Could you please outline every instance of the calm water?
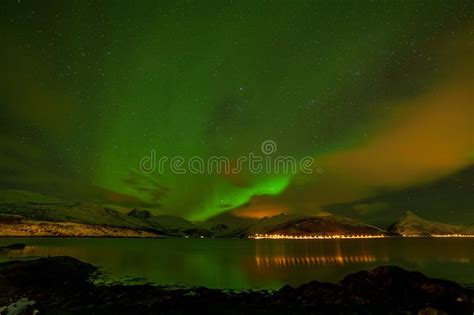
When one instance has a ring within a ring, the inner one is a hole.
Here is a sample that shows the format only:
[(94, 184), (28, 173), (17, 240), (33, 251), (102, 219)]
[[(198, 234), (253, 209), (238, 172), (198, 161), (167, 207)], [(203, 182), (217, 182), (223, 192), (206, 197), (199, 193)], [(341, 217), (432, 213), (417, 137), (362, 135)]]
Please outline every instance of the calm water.
[(238, 289), (247, 288), (278, 288), (285, 284), (297, 285), (313, 280), (336, 282), (348, 273), (381, 265), (397, 265), (410, 270), (418, 270), (432, 277), (445, 278), (469, 284), (474, 283), (474, 239), (406, 238), (352, 240), (253, 240), (241, 239), (237, 240), (211, 239), (115, 239), (83, 238), (0, 238), (0, 246), (20, 241), (29, 245), (25, 250), (0, 255), (0, 260), (30, 256), (69, 255), (101, 267), (112, 280), (125, 280), (129, 278), (140, 278), (139, 282), (154, 282), (160, 284), (201, 286)]

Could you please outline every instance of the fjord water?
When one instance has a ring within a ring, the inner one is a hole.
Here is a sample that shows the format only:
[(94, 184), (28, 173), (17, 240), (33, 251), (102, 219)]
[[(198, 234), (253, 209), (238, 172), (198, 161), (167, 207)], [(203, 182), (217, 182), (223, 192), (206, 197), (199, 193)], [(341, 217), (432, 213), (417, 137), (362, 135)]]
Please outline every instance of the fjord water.
[(187, 239), (179, 238), (159, 239), (87, 238), (2, 238), (0, 242), (0, 246), (20, 242), (28, 245), (24, 250), (0, 253), (0, 261), (22, 258), (66, 255), (72, 256), (100, 267), (110, 280), (114, 280), (143, 283), (150, 282), (167, 285), (200, 286), (235, 289), (271, 289), (278, 288), (285, 284), (298, 285), (313, 280), (336, 282), (349, 273), (382, 265), (397, 265), (409, 270), (420, 271), (431, 277), (443, 278), (467, 284), (474, 284), (474, 239), (446, 238), (399, 238), (377, 239), (313, 240), (263, 240), (241, 239)]

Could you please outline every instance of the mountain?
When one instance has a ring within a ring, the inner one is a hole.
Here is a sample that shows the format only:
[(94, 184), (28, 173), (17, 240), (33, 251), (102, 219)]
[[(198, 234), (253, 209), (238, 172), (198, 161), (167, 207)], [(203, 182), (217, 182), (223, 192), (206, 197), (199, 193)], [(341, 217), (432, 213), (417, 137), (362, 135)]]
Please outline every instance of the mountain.
[(419, 216), (408, 210), (400, 219), (389, 227), (388, 231), (395, 234), (409, 236), (420, 236), (443, 235), (463, 234), (466, 235), (474, 235), (474, 226), (468, 226), (449, 224), (442, 223), (425, 219)]
[(146, 210), (142, 210), (134, 209), (127, 214), (127, 215), (141, 220), (147, 224), (156, 227), (171, 231), (179, 231), (191, 229), (195, 228), (195, 225), (189, 221), (183, 218), (175, 216), (165, 215), (160, 215), (156, 216)]
[(177, 236), (189, 235), (213, 235), (209, 231), (197, 230), (195, 225), (189, 221), (179, 217), (166, 215), (160, 215), (156, 216), (146, 210), (133, 209), (127, 214), (97, 204), (62, 200), (58, 198), (21, 190), (0, 190), (0, 224), (2, 224), (3, 235), (32, 235), (91, 236), (120, 236), (121, 232), (125, 236), (149, 236), (155, 234)]
[(151, 218), (152, 218), (152, 216), (151, 212), (146, 210), (133, 209), (126, 215), (142, 220), (147, 220)]
[(13, 190), (0, 190), (0, 214), (17, 215), (27, 219), (42, 221), (59, 222), (73, 222), (82, 224), (99, 225), (115, 227), (142, 229), (149, 229), (149, 225), (136, 218), (131, 217), (117, 211), (97, 204), (66, 201), (53, 197), (32, 193), (28, 191)]
[(362, 234), (369, 235), (381, 235), (386, 234), (384, 230), (375, 226), (365, 224), (356, 220), (345, 217), (333, 215), (315, 216), (302, 216), (281, 214), (270, 218), (265, 218), (256, 224), (250, 227), (247, 231), (247, 235), (262, 234), (268, 234), (299, 235), (308, 235), (312, 234), (321, 235), (358, 235)]
[[(372, 225), (365, 224), (357, 220), (341, 216), (333, 215), (316, 216), (283, 214), (259, 219), (238, 216), (231, 213), (220, 214), (203, 222), (191, 222), (183, 218), (167, 215), (153, 215), (149, 210), (133, 209), (128, 213), (123, 213), (97, 204), (66, 201), (58, 198), (17, 190), (2, 190), (0, 194), (0, 223), (4, 231), (9, 230), (8, 234), (12, 234), (21, 227), (28, 235), (71, 235), (118, 236), (122, 233), (129, 236), (136, 233), (132, 231), (140, 231), (172, 236), (213, 237), (245, 237), (262, 234), (306, 235), (310, 234), (327, 235), (384, 234), (384, 230)], [(144, 232), (136, 235), (149, 235)]]
[(265, 217), (261, 218), (258, 222), (249, 227), (247, 230), (248, 235), (261, 234), (268, 234), (273, 233), (274, 230), (280, 227), (287, 225), (302, 219), (309, 218), (308, 216), (294, 215), (289, 214), (282, 213), (271, 217)]
[(0, 224), (2, 224), (2, 235), (43, 235), (76, 236), (148, 236), (160, 234), (165, 234), (165, 230), (158, 226), (153, 226), (142, 220), (97, 204), (67, 201), (53, 197), (20, 190), (0, 190)]
[(195, 223), (199, 228), (207, 230), (211, 232), (216, 236), (223, 237), (237, 237), (246, 236), (246, 230), (251, 226), (258, 222), (258, 219), (247, 217), (238, 216), (228, 212), (210, 218), (205, 221)]
[(384, 188), (379, 188), (375, 193), (369, 197), (349, 202), (324, 205), (322, 209), (331, 213), (354, 218), (367, 222), (381, 226), (387, 226), (400, 218), (406, 210), (415, 210), (415, 212), (423, 217), (431, 217), (441, 222), (448, 222), (452, 224), (474, 224), (474, 218), (474, 169), (474, 165), (471, 165), (445, 177), (407, 187), (402, 187), (391, 190)]
[(78, 237), (86, 236), (93, 237), (157, 237), (162, 234), (152, 230), (108, 226), (102, 225), (95, 225), (72, 222), (58, 222), (35, 220), (26, 219), (20, 216), (0, 214), (0, 236), (15, 236), (19, 237), (38, 236)]
[(165, 215), (157, 215), (159, 216), (154, 216), (153, 221), (155, 222), (161, 226), (165, 229), (170, 230), (183, 230), (190, 229), (195, 227), (195, 225), (189, 221), (183, 218), (177, 216)]

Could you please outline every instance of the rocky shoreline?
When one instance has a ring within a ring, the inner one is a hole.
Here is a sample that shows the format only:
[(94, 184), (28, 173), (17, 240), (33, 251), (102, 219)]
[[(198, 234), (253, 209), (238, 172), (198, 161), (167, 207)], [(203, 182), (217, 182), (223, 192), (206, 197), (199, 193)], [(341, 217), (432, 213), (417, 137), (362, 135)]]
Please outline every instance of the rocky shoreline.
[(237, 292), (203, 288), (174, 289), (152, 285), (96, 285), (88, 280), (97, 273), (97, 267), (70, 257), (50, 257), (24, 261), (10, 261), (0, 264), (0, 314), (19, 314), (23, 315), (40, 314), (192, 314), (200, 313), (213, 314), (418, 314), (472, 314), (474, 310), (474, 291), (447, 280), (431, 279), (418, 272), (410, 272), (395, 266), (384, 266), (347, 275), (343, 280), (336, 284), (312, 281), (298, 287), (285, 286), (275, 291), (251, 291)]

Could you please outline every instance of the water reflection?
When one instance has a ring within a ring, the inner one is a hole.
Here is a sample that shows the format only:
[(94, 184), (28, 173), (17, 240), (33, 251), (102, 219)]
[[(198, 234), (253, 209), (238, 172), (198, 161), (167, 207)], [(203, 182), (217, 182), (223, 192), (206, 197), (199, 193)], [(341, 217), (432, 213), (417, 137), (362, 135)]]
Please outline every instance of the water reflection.
[(285, 284), (298, 285), (313, 280), (336, 282), (349, 273), (382, 265), (397, 265), (410, 270), (419, 270), (431, 276), (465, 282), (474, 283), (474, 250), (474, 239), (444, 239), (436, 238), (424, 239), (418, 238), (374, 239), (304, 240), (267, 240), (177, 239), (92, 239), (29, 238), (25, 239), (0, 239), (0, 245), (17, 242), (29, 244), (24, 250), (0, 254), (0, 259), (68, 255), (99, 266), (114, 280), (130, 277), (144, 279), (140, 282), (153, 282), (161, 284), (201, 286), (239, 289), (244, 288), (278, 288)]
[[(363, 255), (355, 256), (324, 256), (288, 257), (284, 256), (268, 257), (262, 257), (257, 255), (255, 258), (256, 264), (258, 268), (274, 266), (281, 267), (313, 266), (338, 265), (350, 264), (357, 263), (372, 263), (377, 261), (376, 256), (361, 256)], [(382, 261), (388, 262), (388, 258), (386, 256)]]
[(267, 242), (260, 240), (256, 242), (256, 252), (255, 259), (257, 267), (269, 266), (274, 265), (282, 267), (289, 266), (309, 266), (313, 265), (317, 266), (328, 265), (339, 265), (359, 263), (388, 262), (388, 256), (385, 254), (379, 257), (372, 254), (371, 248), (367, 248), (367, 243), (359, 241), (354, 242), (347, 240), (316, 241), (312, 240), (308, 241), (281, 242)]

